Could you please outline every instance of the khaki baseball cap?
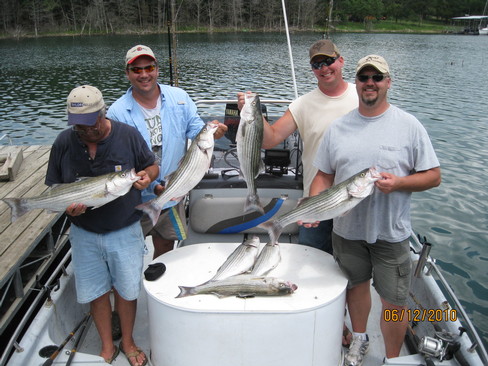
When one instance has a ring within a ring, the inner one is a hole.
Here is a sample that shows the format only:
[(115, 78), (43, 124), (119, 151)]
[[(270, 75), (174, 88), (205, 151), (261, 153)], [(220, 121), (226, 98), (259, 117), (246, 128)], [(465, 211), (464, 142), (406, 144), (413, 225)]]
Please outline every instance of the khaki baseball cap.
[(334, 43), (332, 41), (328, 40), (320, 40), (316, 42), (311, 46), (309, 51), (310, 61), (315, 57), (320, 55), (332, 57), (341, 55), (338, 49)]
[(98, 88), (88, 85), (84, 85), (73, 89), (68, 96), (67, 99), (68, 125), (82, 125), (91, 126), (95, 125), (100, 111), (105, 107), (105, 105), (102, 94)]
[(359, 60), (356, 69), (356, 74), (357, 74), (364, 68), (368, 66), (370, 66), (378, 70), (379, 72), (384, 73), (390, 73), (389, 67), (388, 64), (384, 58), (380, 56), (376, 55), (369, 55)]
[(128, 65), (135, 61), (138, 57), (143, 56), (148, 56), (155, 60), (156, 60), (156, 58), (152, 50), (147, 46), (141, 45), (137, 45), (133, 47), (132, 47), (127, 53), (125, 57), (125, 64)]

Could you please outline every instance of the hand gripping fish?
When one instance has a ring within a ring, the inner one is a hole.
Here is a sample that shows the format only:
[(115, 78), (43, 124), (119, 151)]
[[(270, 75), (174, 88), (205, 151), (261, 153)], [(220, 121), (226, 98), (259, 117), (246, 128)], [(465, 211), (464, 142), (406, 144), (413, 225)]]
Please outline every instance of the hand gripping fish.
[(30, 210), (42, 208), (52, 212), (63, 212), (71, 203), (80, 203), (90, 207), (97, 208), (110, 202), (128, 193), (134, 182), (138, 181), (141, 177), (137, 176), (135, 170), (134, 169), (121, 172), (116, 172), (94, 177), (83, 177), (72, 183), (67, 183), (55, 185), (40, 196), (25, 198), (6, 198), (2, 199), (11, 207), (11, 221), (13, 222)]
[(262, 111), (258, 94), (254, 93), (245, 93), (245, 103), (240, 113), (241, 117), (236, 138), (237, 148), (237, 152), (240, 168), (240, 174), (245, 181), (247, 186), (247, 196), (244, 211), (246, 213), (253, 211), (257, 211), (264, 215), (264, 211), (258, 195), (255, 180), (261, 172), (265, 169), (264, 164), (261, 158), (261, 149), (263, 141), (264, 131)]
[(258, 226), (267, 230), (270, 236), (272, 242), (277, 242), (284, 227), (290, 224), (298, 221), (309, 222), (321, 221), (331, 219), (343, 215), (349, 211), (374, 191), (374, 183), (382, 177), (374, 167), (364, 170), (344, 181), (328, 189), (317, 195), (308, 197), (301, 199), (295, 208), (275, 219), (269, 220)]
[(199, 183), (210, 167), (214, 146), (214, 133), (218, 126), (217, 124), (207, 123), (192, 142), (183, 159), (175, 172), (166, 180), (167, 184), (162, 194), (154, 199), (135, 207), (147, 213), (152, 220), (154, 226), (155, 225), (163, 207), (166, 203), (175, 198), (179, 198), (184, 196)]

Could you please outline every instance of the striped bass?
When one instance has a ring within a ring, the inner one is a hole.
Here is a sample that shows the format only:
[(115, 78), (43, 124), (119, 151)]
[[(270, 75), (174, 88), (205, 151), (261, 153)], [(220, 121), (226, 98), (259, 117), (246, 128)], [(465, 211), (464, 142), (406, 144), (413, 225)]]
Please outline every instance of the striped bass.
[(260, 253), (257, 259), (251, 272), (251, 275), (260, 276), (264, 276), (272, 270), (277, 267), (281, 260), (280, 248), (278, 243), (272, 242), (268, 242), (263, 248)]
[(374, 167), (367, 168), (346, 180), (329, 188), (317, 195), (304, 198), (300, 200), (295, 208), (275, 219), (269, 220), (258, 226), (267, 230), (270, 236), (272, 242), (277, 242), (284, 227), (290, 224), (298, 221), (309, 222), (309, 223), (331, 219), (343, 215), (349, 211), (374, 191), (374, 183), (382, 177)]
[(254, 236), (250, 239), (246, 240), (237, 247), (228, 257), (218, 270), (214, 277), (209, 281), (215, 281), (246, 272), (252, 268), (255, 262), (259, 249), (260, 242), (259, 237)]
[(222, 280), (216, 281), (210, 281), (199, 286), (191, 287), (179, 286), (180, 290), (180, 294), (176, 298), (202, 294), (213, 294), (220, 298), (228, 296), (248, 297), (259, 296), (275, 296), (292, 294), (298, 287), (290, 282), (272, 277), (267, 277), (244, 274), (242, 275), (232, 276)]
[(240, 113), (241, 118), (239, 124), (236, 138), (237, 148), (237, 152), (240, 168), (240, 175), (245, 180), (247, 187), (247, 196), (244, 211), (246, 213), (253, 211), (257, 211), (264, 215), (264, 211), (258, 195), (255, 180), (261, 172), (265, 169), (264, 164), (261, 158), (261, 150), (264, 133), (263, 119), (260, 101), (258, 94), (254, 93), (245, 93), (245, 103)]
[(80, 203), (95, 209), (104, 205), (128, 193), (134, 183), (140, 179), (136, 174), (135, 169), (110, 173), (94, 177), (83, 177), (72, 183), (59, 184), (55, 185), (40, 196), (25, 198), (2, 198), (11, 207), (11, 222), (15, 221), (29, 211), (35, 209), (45, 209), (52, 212), (64, 212), (71, 203)]
[(218, 126), (217, 124), (207, 123), (192, 142), (189, 148), (185, 154), (176, 171), (167, 178), (167, 183), (165, 189), (161, 195), (149, 201), (135, 207), (143, 211), (149, 215), (154, 225), (155, 225), (163, 208), (166, 203), (173, 199), (179, 199), (184, 196), (194, 187), (199, 183), (210, 167), (214, 146), (214, 133)]

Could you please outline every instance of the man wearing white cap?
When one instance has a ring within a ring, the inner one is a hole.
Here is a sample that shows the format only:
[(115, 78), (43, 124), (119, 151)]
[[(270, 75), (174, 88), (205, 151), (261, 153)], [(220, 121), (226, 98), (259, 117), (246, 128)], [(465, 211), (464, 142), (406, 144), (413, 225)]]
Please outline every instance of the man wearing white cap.
[[(125, 58), (126, 76), (131, 84), (127, 92), (110, 107), (108, 113), (109, 118), (134, 126), (142, 135), (145, 141), (159, 159), (160, 169), (159, 177), (148, 189), (143, 192), (143, 201), (148, 201), (161, 194), (164, 189), (164, 179), (176, 170), (186, 151), (186, 145), (187, 139), (194, 139), (204, 125), (203, 121), (198, 115), (196, 105), (185, 91), (179, 88), (161, 84), (157, 82), (159, 71), (158, 62), (151, 48), (144, 45), (136, 45), (128, 51)], [(186, 226), (184, 202), (171, 201), (165, 205), (157, 223), (154, 227), (149, 217), (145, 214), (141, 222), (145, 235), (151, 235), (154, 247), (154, 258), (172, 249), (176, 240), (183, 240), (186, 236)], [(228, 127), (221, 123), (215, 133), (215, 138), (221, 138), (225, 133)]]
[(71, 223), (70, 238), (78, 303), (90, 303), (90, 311), (100, 336), (102, 347), (100, 355), (107, 363), (112, 363), (119, 353), (119, 348), (113, 344), (111, 325), (112, 308), (110, 300), (110, 291), (114, 289), (115, 307), (120, 317), (122, 336), (120, 347), (135, 366), (145, 365), (147, 361), (145, 355), (135, 344), (132, 335), (136, 312), (136, 303), (140, 290), (145, 245), (144, 238), (140, 225), (141, 212), (134, 208), (141, 202), (141, 191), (147, 188), (157, 176), (159, 169), (155, 162), (155, 156), (149, 149), (137, 130), (125, 124), (109, 120), (105, 115), (105, 105), (101, 92), (93, 86), (85, 85), (72, 90), (67, 99), (68, 124), (71, 128), (65, 130), (60, 133), (52, 146), (45, 183), (50, 186), (56, 184), (73, 182), (82, 177), (94, 177), (112, 172), (135, 169), (140, 178), (126, 195), (120, 197), (109, 203), (95, 209), (90, 209), (83, 204), (74, 202), (65, 209)]
[[(375, 183), (376, 188), (373, 194), (361, 202), (346, 215), (335, 218), (332, 238), (334, 255), (341, 269), (349, 280), (346, 298), (352, 325), (353, 339), (345, 358), (344, 366), (360, 366), (370, 345), (366, 329), (371, 306), (370, 279), (381, 298), (383, 315), (386, 311), (399, 314), (405, 310), (409, 291), (411, 266), (408, 241), (411, 232), (410, 211), (411, 194), (438, 186), (441, 182), (440, 165), (426, 130), (416, 118), (388, 102), (387, 93), (392, 84), (389, 66), (383, 57), (371, 54), (359, 60), (356, 69), (356, 88), (359, 99), (359, 107), (333, 122), (323, 138), (314, 161), (318, 171), (312, 183), (310, 194), (315, 195), (337, 183), (341, 182), (365, 168), (375, 166), (383, 178)], [(405, 335), (408, 320), (405, 316), (402, 321), (388, 322), (381, 316), (381, 326), (387, 358), (398, 357)]]

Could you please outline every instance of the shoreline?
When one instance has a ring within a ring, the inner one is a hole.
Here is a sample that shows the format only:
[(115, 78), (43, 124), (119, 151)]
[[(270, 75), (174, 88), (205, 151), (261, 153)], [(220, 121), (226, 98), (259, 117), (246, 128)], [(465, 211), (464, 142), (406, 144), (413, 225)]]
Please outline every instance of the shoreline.
[[(36, 35), (28, 33), (19, 35), (11, 34), (0, 34), (0, 40), (14, 40), (31, 39), (51, 37), (85, 37), (119, 35), (144, 35), (167, 34), (167, 31), (159, 31), (155, 30), (147, 31), (124, 31), (120, 30), (109, 33), (101, 33), (101, 32), (86, 34), (88, 33), (71, 33), (67, 32), (51, 33), (47, 32)], [(376, 30), (372, 29), (368, 30), (364, 29), (338, 29), (336, 28), (328, 34), (341, 33), (381, 34), (418, 34), (433, 35), (440, 34), (463, 35), (466, 34), (445, 30), (434, 30), (430, 29), (418, 30), (413, 30), (409, 28), (394, 30), (388, 30), (382, 29)], [(285, 29), (261, 30), (256, 30), (242, 29), (238, 30), (225, 28), (211, 31), (207, 29), (185, 30), (179, 30), (174, 33), (179, 34), (200, 34), (204, 33), (208, 34), (215, 33), (284, 33)], [(290, 33), (304, 33), (308, 32), (325, 34), (327, 29), (290, 29)]]

